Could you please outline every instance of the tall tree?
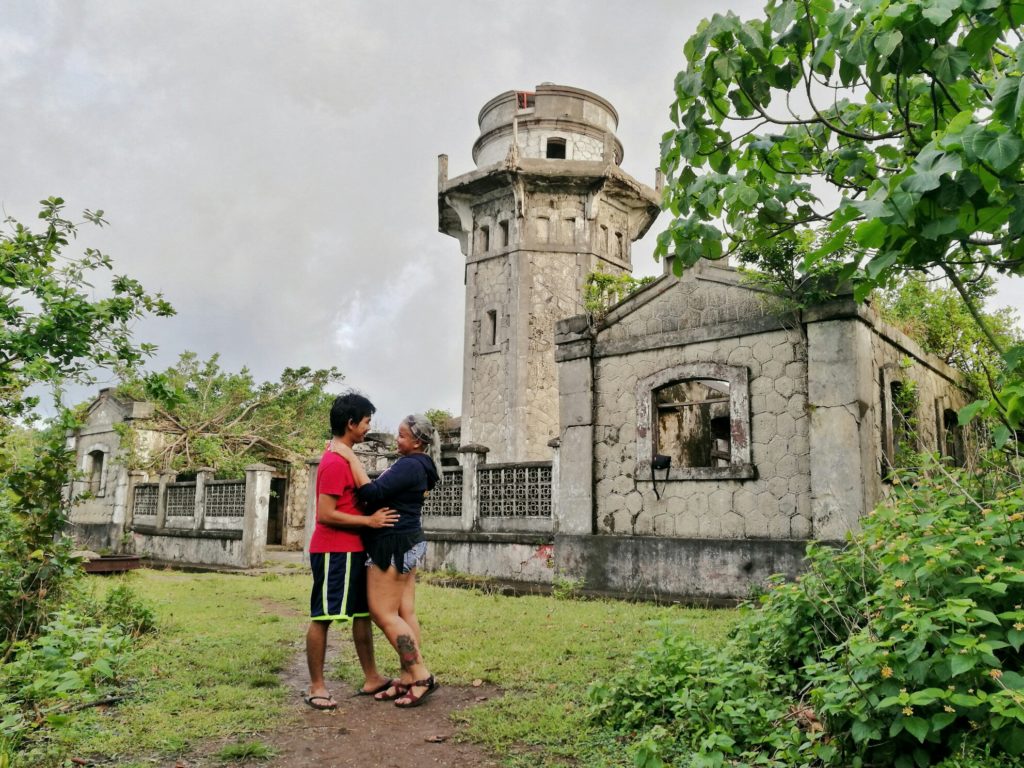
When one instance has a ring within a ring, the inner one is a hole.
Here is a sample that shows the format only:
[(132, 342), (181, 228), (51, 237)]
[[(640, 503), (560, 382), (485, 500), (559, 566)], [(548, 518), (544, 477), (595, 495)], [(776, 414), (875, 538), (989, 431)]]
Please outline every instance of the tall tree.
[(1023, 5), (997, 0), (925, 0), (921, 2), (880, 2), (876, 0), (769, 0), (764, 18), (745, 21), (730, 13), (704, 21), (684, 47), (688, 65), (676, 78), (671, 118), (676, 126), (665, 134), (662, 146), (663, 167), (669, 178), (664, 202), (675, 217), (658, 241), (657, 254), (674, 257), (676, 270), (741, 249), (769, 254), (782, 243), (811, 235), (817, 245), (803, 260), (807, 272), (841, 251), (858, 299), (904, 275), (937, 273), (946, 276), (992, 347), (1005, 356), (1007, 374), (991, 410), (1005, 422), (1004, 434), (1024, 421), (1024, 380), (1019, 369), (1024, 349), (1004, 349), (975, 302), (970, 284), (992, 273), (1024, 275), (1024, 175), (1024, 84)]
[[(67, 381), (90, 382), (93, 369), (137, 365), (154, 347), (133, 341), (131, 323), (146, 315), (170, 316), (174, 309), (158, 294), (147, 293), (138, 281), (125, 276), (112, 276), (108, 284), (93, 284), (113, 268), (110, 257), (89, 247), (78, 257), (65, 252), (83, 224), (104, 226), (103, 211), (86, 211), (80, 224), (65, 217), (63, 199), (54, 197), (42, 201), (41, 226), (36, 230), (8, 218), (0, 234), (0, 628), (0, 657), (10, 651), (12, 641), (35, 632), (76, 567), (61, 536), (70, 502), (61, 491), (74, 467), (64, 444), (63, 427), (71, 423), (63, 411), (56, 425), (27, 449), (19, 422), (30, 419), (38, 398), (29, 388), (61, 387)], [(107, 293), (106, 298), (94, 298), (97, 290)]]

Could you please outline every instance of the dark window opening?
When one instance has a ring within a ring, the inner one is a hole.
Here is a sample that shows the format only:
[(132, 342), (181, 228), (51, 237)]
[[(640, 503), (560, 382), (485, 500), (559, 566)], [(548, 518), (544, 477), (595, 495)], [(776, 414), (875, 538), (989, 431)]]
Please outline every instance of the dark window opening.
[(533, 108), (535, 105), (535, 93), (531, 92), (517, 92), (517, 105), (519, 109)]
[(566, 140), (564, 139), (549, 138), (547, 141), (546, 150), (546, 157), (549, 159), (566, 159)]
[(955, 466), (962, 467), (966, 465), (966, 460), (962, 428), (959, 423), (957, 412), (946, 408), (942, 413), (942, 427), (943, 443), (941, 447), (942, 456), (951, 459)]
[(497, 315), (496, 310), (487, 310), (487, 317), (488, 321), (487, 328), (487, 334), (488, 344), (491, 346), (495, 346), (497, 342)]
[(617, 232), (615, 233), (616, 241), (616, 251), (615, 255), (620, 259), (624, 257), (624, 239), (622, 233)]
[(730, 385), (727, 381), (711, 379), (694, 379), (669, 384), (653, 392), (657, 423), (655, 452), (672, 457), (672, 467), (730, 467), (732, 452), (730, 418)]
[(88, 490), (94, 495), (101, 495), (103, 489), (102, 485), (104, 457), (104, 451), (96, 450), (89, 453), (89, 463)]
[(500, 240), (499, 247), (505, 247), (509, 245), (509, 221), (502, 221), (499, 224)]
[(485, 253), (489, 251), (490, 243), (490, 234), (488, 226), (480, 226), (478, 230), (478, 253)]
[(598, 243), (600, 252), (607, 254), (609, 245), (609, 231), (607, 226), (601, 224), (600, 231), (599, 243)]

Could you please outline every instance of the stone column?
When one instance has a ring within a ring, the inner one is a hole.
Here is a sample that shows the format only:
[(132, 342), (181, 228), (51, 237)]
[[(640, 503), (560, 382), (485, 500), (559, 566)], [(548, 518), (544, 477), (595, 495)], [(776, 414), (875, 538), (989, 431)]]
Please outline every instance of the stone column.
[(193, 523), (193, 530), (200, 530), (204, 528), (205, 515), (206, 509), (206, 486), (208, 482), (214, 478), (215, 469), (208, 467), (201, 467), (196, 472)]
[(243, 523), (242, 552), (242, 566), (247, 568), (258, 567), (263, 564), (266, 541), (269, 510), (270, 489), (273, 467), (263, 464), (254, 464), (245, 467), (245, 509)]
[(140, 483), (147, 482), (148, 478), (148, 474), (144, 471), (138, 470), (132, 470), (128, 472), (128, 483), (126, 496), (125, 523), (125, 531), (130, 530), (134, 522), (135, 494), (136, 486)]
[(486, 455), (490, 449), (482, 445), (476, 444), (461, 445), (458, 450), (462, 457), (463, 483), (462, 506), (462, 530), (471, 531), (478, 527), (479, 513), (479, 487), (477, 471), (480, 465), (486, 463)]
[(165, 528), (167, 505), (167, 498), (168, 484), (174, 481), (176, 474), (171, 472), (160, 472), (159, 478), (156, 520), (156, 528), (161, 529)]
[[(877, 469), (873, 455), (872, 405), (876, 386), (871, 365), (871, 329), (857, 319), (855, 307), (844, 319), (830, 319), (826, 314), (829, 310), (838, 315), (833, 306), (805, 313), (812, 321), (807, 323), (809, 434), (813, 538), (829, 541), (843, 541), (847, 532), (858, 528), (860, 517), (868, 511), (868, 490), (876, 484)], [(817, 322), (816, 313), (826, 316)]]
[(555, 533), (577, 535), (594, 533), (593, 476), (593, 383), (592, 352), (593, 342), (586, 316), (579, 316), (558, 322), (555, 335), (556, 347), (555, 355), (558, 371), (559, 415), (561, 430), (558, 452), (558, 482), (552, 493), (558, 513), (553, 519)]
[(307, 500), (305, 520), (305, 527), (303, 541), (303, 561), (307, 566), (309, 563), (309, 550), (310, 540), (315, 526), (317, 499), (317, 485), (316, 480), (321, 457), (317, 456), (305, 460), (308, 468)]
[(551, 439), (548, 444), (552, 451), (551, 499), (551, 516), (554, 533), (558, 531), (559, 511), (558, 497), (557, 490), (559, 486), (560, 468), (560, 439), (556, 437)]

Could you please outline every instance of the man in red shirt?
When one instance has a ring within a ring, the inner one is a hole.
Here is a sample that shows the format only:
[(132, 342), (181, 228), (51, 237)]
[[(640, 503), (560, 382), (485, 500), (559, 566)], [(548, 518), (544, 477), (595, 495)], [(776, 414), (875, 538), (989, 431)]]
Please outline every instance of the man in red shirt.
[[(392, 681), (381, 676), (376, 667), (366, 591), (365, 553), (359, 533), (363, 528), (391, 528), (400, 515), (387, 507), (365, 517), (357, 508), (354, 481), (348, 461), (327, 449), (323, 455), (317, 472), (316, 489), (317, 506), (316, 521), (309, 548), (313, 579), (311, 595), (311, 621), (305, 637), (310, 684), (305, 702), (314, 709), (333, 710), (338, 706), (325, 684), (324, 669), (328, 629), (332, 621), (351, 621), (353, 640), (364, 677), (359, 695), (371, 695), (387, 688)], [(376, 409), (366, 397), (353, 393), (337, 397), (329, 414), (333, 438), (349, 446), (362, 442), (370, 428), (370, 418)]]

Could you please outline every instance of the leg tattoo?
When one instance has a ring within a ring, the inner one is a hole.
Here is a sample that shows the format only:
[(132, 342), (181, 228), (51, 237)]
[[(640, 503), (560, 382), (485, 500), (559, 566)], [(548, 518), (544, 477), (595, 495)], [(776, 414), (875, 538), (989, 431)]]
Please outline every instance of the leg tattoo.
[(417, 663), (419, 655), (413, 638), (409, 635), (399, 635), (396, 641), (396, 646), (400, 659), (401, 668), (404, 670), (409, 670)]

